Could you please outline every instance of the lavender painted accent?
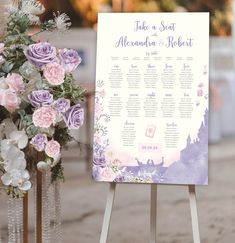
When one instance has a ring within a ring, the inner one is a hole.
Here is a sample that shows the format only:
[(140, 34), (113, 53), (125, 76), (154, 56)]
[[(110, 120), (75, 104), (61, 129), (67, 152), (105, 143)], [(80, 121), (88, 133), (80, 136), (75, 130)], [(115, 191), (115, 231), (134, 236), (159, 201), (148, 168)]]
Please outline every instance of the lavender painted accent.
[(134, 176), (140, 177), (144, 180), (146, 176), (151, 176), (153, 183), (172, 184), (183, 184), (208, 185), (208, 110), (205, 111), (204, 119), (198, 132), (198, 139), (192, 142), (190, 136), (188, 138), (186, 147), (181, 151), (180, 155), (180, 159), (172, 164), (168, 167), (164, 167), (164, 163), (156, 164), (151, 160), (148, 160), (146, 164), (139, 161), (137, 161), (139, 166), (130, 166), (122, 167), (123, 171), (130, 173)]
[[(104, 181), (105, 179), (101, 173), (107, 166), (107, 171), (112, 170), (116, 177), (112, 181), (119, 182), (144, 183), (175, 184), (179, 184), (208, 185), (208, 109), (205, 110), (204, 118), (198, 131), (197, 139), (194, 142), (188, 135), (185, 148), (180, 151), (180, 159), (174, 162), (168, 167), (164, 165), (164, 157), (159, 161), (154, 161), (150, 158), (146, 161), (140, 161), (137, 157), (136, 159), (138, 166), (120, 166), (115, 162), (117, 158), (110, 158), (106, 160), (105, 153), (109, 146), (109, 141), (107, 138), (107, 127), (104, 125), (100, 126), (99, 122), (102, 118), (107, 123), (110, 121), (106, 113), (101, 113), (100, 116), (95, 118), (95, 136), (93, 150), (93, 179), (97, 181)], [(103, 97), (96, 96), (95, 104), (99, 105)], [(102, 89), (103, 81), (100, 81), (97, 86), (98, 88)]]
[(104, 148), (105, 150), (104, 146), (99, 145), (101, 144), (95, 143), (94, 142), (93, 149), (94, 156), (93, 163), (94, 165), (102, 167), (105, 167), (106, 163), (105, 157), (104, 154)]

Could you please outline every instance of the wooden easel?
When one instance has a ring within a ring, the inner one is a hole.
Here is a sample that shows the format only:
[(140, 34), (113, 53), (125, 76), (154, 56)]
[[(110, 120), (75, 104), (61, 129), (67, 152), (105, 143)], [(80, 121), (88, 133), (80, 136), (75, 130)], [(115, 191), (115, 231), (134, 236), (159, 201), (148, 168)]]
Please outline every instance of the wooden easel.
[[(110, 183), (109, 191), (107, 199), (106, 207), (103, 222), (102, 230), (100, 239), (100, 243), (107, 243), (108, 236), (111, 219), (112, 212), (114, 200), (115, 199), (116, 185), (118, 183)], [(187, 188), (188, 186), (189, 194), (189, 199), (191, 215), (192, 226), (193, 236), (193, 242), (196, 243), (200, 243), (200, 238), (199, 227), (197, 210), (196, 199), (195, 185), (186, 185)], [(156, 228), (157, 222), (157, 185), (152, 183), (151, 188), (151, 200), (150, 209), (151, 207), (150, 214), (151, 212), (150, 219), (150, 243), (156, 243), (157, 241), (157, 226)]]

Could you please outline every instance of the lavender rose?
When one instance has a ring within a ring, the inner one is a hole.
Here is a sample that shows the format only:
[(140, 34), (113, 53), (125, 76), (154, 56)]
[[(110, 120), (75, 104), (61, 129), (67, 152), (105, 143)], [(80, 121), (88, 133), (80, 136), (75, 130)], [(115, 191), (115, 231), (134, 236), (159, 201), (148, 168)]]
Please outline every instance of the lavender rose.
[(32, 138), (30, 143), (31, 143), (36, 150), (40, 152), (44, 150), (46, 145), (48, 141), (47, 136), (44, 134), (38, 134), (36, 135)]
[(32, 106), (36, 108), (47, 105), (51, 105), (53, 101), (53, 96), (49, 91), (45, 90), (35, 90), (37, 91), (32, 91), (32, 92), (29, 96), (28, 94), (28, 98)]
[(46, 42), (44, 43), (38, 43), (29, 45), (27, 49), (25, 54), (29, 62), (36, 66), (38, 68), (40, 68), (46, 64), (50, 63), (54, 61), (56, 57), (56, 48), (50, 45), (50, 44)]
[(68, 99), (62, 98), (60, 98), (54, 102), (54, 107), (56, 111), (63, 113), (67, 111), (70, 107), (70, 100)]
[(66, 73), (70, 73), (70, 72), (74, 71), (81, 62), (81, 59), (76, 50), (70, 49), (60, 49), (59, 52), (59, 57), (61, 64), (63, 67)]
[(68, 109), (64, 115), (64, 120), (66, 124), (69, 129), (79, 129), (82, 124), (83, 124), (84, 118), (84, 111), (81, 107), (80, 104), (76, 104)]

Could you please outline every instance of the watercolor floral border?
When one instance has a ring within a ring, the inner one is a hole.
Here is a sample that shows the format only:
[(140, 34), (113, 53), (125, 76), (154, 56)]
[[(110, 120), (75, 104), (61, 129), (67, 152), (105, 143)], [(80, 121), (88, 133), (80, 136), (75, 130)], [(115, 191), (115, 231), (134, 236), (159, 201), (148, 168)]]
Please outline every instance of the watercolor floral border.
[(112, 153), (107, 154), (109, 143), (107, 136), (108, 133), (107, 126), (101, 125), (103, 119), (107, 124), (110, 120), (110, 116), (104, 112), (102, 105), (102, 101), (105, 97), (104, 82), (99, 80), (97, 83), (95, 101), (95, 119), (93, 153), (93, 179), (97, 181), (109, 182), (138, 183), (148, 183), (171, 184), (183, 184), (208, 185), (208, 109), (205, 110), (204, 118), (198, 131), (198, 138), (192, 142), (188, 135), (186, 146), (183, 150), (180, 151), (180, 159), (171, 164), (169, 167), (165, 167), (164, 163), (156, 164), (150, 158), (145, 162), (141, 162), (137, 160), (138, 164), (137, 166), (122, 166), (121, 161), (117, 158), (112, 158)]

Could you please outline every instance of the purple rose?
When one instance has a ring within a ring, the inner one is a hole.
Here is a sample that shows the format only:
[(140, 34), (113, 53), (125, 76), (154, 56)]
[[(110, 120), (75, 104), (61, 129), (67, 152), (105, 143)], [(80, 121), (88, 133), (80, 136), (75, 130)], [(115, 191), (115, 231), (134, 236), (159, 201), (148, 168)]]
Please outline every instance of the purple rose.
[(54, 102), (54, 106), (55, 110), (57, 110), (59, 112), (63, 113), (67, 111), (70, 107), (70, 100), (68, 99), (62, 98), (60, 98)]
[(64, 115), (64, 120), (66, 124), (69, 129), (79, 129), (82, 124), (83, 124), (84, 118), (84, 111), (81, 107), (80, 104), (76, 104), (68, 109)]
[(56, 48), (50, 45), (49, 43), (45, 42), (46, 43), (41, 43), (33, 44), (29, 45), (27, 49), (25, 54), (29, 62), (36, 66), (37, 68), (41, 68), (44, 65), (50, 63), (54, 61), (56, 57)]
[(65, 72), (71, 73), (70, 72), (74, 71), (81, 62), (81, 57), (79, 56), (77, 51), (72, 49), (60, 49), (59, 52), (59, 57), (61, 64), (65, 70)]
[(47, 136), (44, 134), (38, 134), (36, 135), (32, 138), (30, 143), (31, 143), (36, 150), (40, 152), (44, 150), (46, 145), (48, 141)]
[(53, 101), (53, 96), (49, 91), (45, 90), (35, 90), (37, 91), (32, 91), (32, 92), (29, 96), (28, 94), (28, 98), (32, 106), (36, 108), (41, 107), (47, 105), (51, 105)]

